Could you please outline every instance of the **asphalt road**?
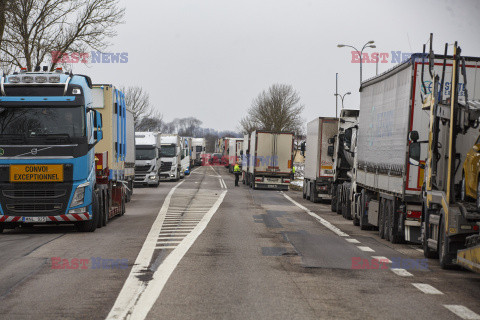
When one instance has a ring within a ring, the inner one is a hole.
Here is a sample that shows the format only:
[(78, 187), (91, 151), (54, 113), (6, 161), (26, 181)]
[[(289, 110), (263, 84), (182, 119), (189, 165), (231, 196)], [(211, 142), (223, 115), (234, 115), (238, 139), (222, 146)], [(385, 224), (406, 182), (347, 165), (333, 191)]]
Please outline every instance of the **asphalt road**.
[[(0, 319), (284, 319), (369, 319), (373, 318), (394, 319), (464, 319), (480, 317), (480, 275), (461, 270), (441, 270), (436, 260), (424, 260), (418, 246), (403, 244), (394, 245), (379, 238), (375, 231), (363, 231), (329, 210), (329, 205), (312, 203), (302, 199), (301, 192), (252, 190), (243, 185), (235, 188), (233, 177), (222, 167), (199, 167), (182, 182), (163, 183), (157, 188), (137, 188), (125, 215), (112, 220), (106, 228), (97, 229), (94, 233), (78, 233), (70, 226), (7, 230), (0, 237)], [(60, 259), (68, 259), (70, 269), (58, 269)], [(89, 259), (77, 268), (71, 262), (75, 259)], [(394, 261), (399, 270), (393, 270), (389, 261)], [(372, 258), (385, 261), (377, 264)]]

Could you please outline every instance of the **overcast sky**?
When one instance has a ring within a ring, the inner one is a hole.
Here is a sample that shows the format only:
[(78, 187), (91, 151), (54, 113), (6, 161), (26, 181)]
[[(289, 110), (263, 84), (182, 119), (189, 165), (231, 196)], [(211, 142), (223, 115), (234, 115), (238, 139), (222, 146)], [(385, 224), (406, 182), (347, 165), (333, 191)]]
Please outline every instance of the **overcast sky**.
[[(359, 49), (369, 40), (375, 40), (376, 49), (366, 49), (365, 52), (384, 52), (389, 54), (388, 63), (379, 63), (380, 72), (393, 67), (391, 51), (421, 52), (423, 43), (427, 42), (430, 32), (434, 32), (434, 48), (437, 53), (443, 52), (444, 43), (458, 41), (465, 55), (480, 56), (480, 1), (474, 0), (379, 1), (261, 0), (232, 1), (228, 0), (121, 0), (126, 9), (126, 23), (118, 28), (118, 36), (113, 39), (109, 52), (128, 52), (128, 64), (106, 64), (74, 65), (72, 71), (89, 73), (95, 83), (110, 83), (120, 86), (139, 85), (149, 92), (152, 104), (162, 113), (167, 121), (182, 117), (195, 116), (203, 122), (203, 126), (221, 130), (237, 129), (239, 119), (246, 114), (252, 100), (258, 93), (275, 83), (291, 84), (298, 91), (305, 106), (303, 117), (307, 122), (318, 116), (335, 116), (335, 73), (339, 73), (339, 93), (352, 92), (345, 99), (345, 107), (359, 108), (359, 63), (352, 63), (351, 48), (336, 48), (339, 43), (351, 44)], [(364, 64), (363, 79), (375, 76), (375, 63)]]

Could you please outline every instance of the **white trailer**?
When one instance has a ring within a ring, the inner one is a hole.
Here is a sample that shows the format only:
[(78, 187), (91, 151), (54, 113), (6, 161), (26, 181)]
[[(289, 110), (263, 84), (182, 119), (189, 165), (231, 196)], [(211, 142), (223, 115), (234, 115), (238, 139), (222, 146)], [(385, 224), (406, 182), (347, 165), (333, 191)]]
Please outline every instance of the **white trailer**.
[(126, 198), (126, 202), (130, 202), (133, 191), (135, 176), (136, 147), (135, 142), (135, 135), (134, 118), (133, 113), (127, 106), (126, 111), (126, 148), (125, 165), (124, 163), (125, 171), (125, 178), (127, 185)]
[(250, 148), (251, 162), (248, 168), (247, 183), (252, 189), (260, 188), (269, 189), (288, 190), (292, 175), (293, 155), (293, 133), (287, 132), (277, 132), (255, 131), (251, 133), (250, 144)]
[(136, 152), (135, 169), (135, 184), (139, 185), (158, 186), (160, 179), (159, 174), (161, 165), (160, 152), (161, 143), (160, 142), (160, 134), (153, 132), (137, 132), (135, 135)]
[(310, 121), (307, 125), (307, 131), (305, 165), (305, 172), (303, 186), (303, 197), (314, 202), (321, 200), (327, 200), (331, 199), (331, 194), (330, 190), (334, 175), (334, 161), (333, 157), (334, 151), (334, 138), (338, 130), (338, 118), (320, 117)]

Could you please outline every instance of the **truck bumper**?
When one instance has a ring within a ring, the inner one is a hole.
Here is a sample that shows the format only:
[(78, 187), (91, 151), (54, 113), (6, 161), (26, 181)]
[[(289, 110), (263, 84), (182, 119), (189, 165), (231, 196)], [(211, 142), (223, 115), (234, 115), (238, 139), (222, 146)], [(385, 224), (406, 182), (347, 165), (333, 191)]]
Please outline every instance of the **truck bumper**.
[(458, 250), (457, 255), (457, 264), (461, 265), (462, 266), (475, 272), (480, 273), (480, 244), (477, 244), (479, 245), (461, 250)]
[(154, 179), (151, 179), (152, 175), (151, 173), (146, 173), (148, 174), (137, 174), (135, 175), (134, 184), (137, 185), (156, 185), (159, 183), (159, 179), (156, 175)]
[(172, 173), (169, 171), (167, 172), (161, 172), (159, 176), (160, 177), (160, 181), (167, 181), (174, 180), (180, 177), (177, 176), (178, 173)]
[(0, 215), (0, 223), (10, 224), (14, 225), (19, 224), (31, 224), (54, 223), (54, 224), (61, 223), (72, 223), (82, 221), (91, 220), (92, 218), (90, 213), (86, 212), (85, 213), (73, 214), (67, 214), (52, 216), (12, 216)]

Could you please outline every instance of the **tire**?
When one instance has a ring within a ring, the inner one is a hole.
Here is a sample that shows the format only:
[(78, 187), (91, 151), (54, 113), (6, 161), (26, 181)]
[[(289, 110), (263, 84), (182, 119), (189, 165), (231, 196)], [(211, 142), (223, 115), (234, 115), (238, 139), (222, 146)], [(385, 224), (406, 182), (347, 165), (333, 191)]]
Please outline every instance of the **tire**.
[(338, 188), (336, 184), (333, 184), (331, 192), (332, 196), (331, 201), (331, 210), (332, 212), (336, 212), (337, 210), (337, 188)]
[[(306, 188), (306, 200), (311, 200), (310, 195), (311, 197), (311, 190), (309, 193), (308, 190), (310, 188)], [(306, 182), (308, 183), (308, 186), (312, 185), (311, 184), (310, 182)]]
[(384, 239), (388, 241), (390, 241), (390, 234), (389, 229), (390, 221), (391, 201), (386, 199), (384, 205), (385, 205), (384, 214)]
[(303, 182), (302, 195), (303, 199), (306, 199), (307, 198), (306, 193), (306, 183), (305, 181)]
[(444, 218), (442, 215), (440, 222), (439, 231), (438, 250), (439, 262), (442, 269), (451, 269), (454, 265), (452, 262), (452, 255), (448, 253), (448, 242), (447, 242), (444, 228), (443, 223), (444, 225)]
[(125, 196), (123, 196), (121, 202), (121, 211), (120, 215), (122, 216), (124, 215), (126, 211), (125, 202)]
[(316, 194), (316, 189), (315, 184), (313, 184), (310, 189), (310, 201), (314, 203), (317, 203), (318, 201)]
[(4, 228), (3, 224), (0, 224), (0, 234), (3, 233), (4, 229)]
[(105, 227), (108, 223), (109, 217), (109, 208), (110, 210), (109, 201), (108, 192), (106, 192), (104, 200), (104, 215), (103, 224)]
[(97, 191), (94, 191), (92, 195), (92, 219), (87, 221), (77, 222), (75, 225), (76, 229), (80, 232), (94, 232), (96, 229), (99, 222), (100, 215), (99, 196)]
[(398, 230), (398, 225), (399, 221), (398, 217), (395, 212), (394, 202), (391, 200), (389, 200), (390, 204), (389, 217), (388, 222), (388, 227), (386, 230), (388, 234), (389, 241), (393, 244), (396, 244), (401, 242), (401, 235), (399, 235)]
[(423, 231), (422, 243), (423, 251), (425, 258), (431, 259), (435, 259), (438, 258), (438, 251), (435, 251), (428, 247), (428, 240), (430, 237), (430, 235), (429, 214), (425, 211), (425, 219)]
[(364, 214), (366, 210), (366, 202), (370, 200), (370, 196), (366, 194), (364, 190), (362, 190), (361, 201), (361, 210), (359, 213), (360, 217), (359, 218), (359, 225), (361, 230), (367, 230), (368, 228), (367, 218)]
[(99, 199), (99, 210), (100, 214), (97, 225), (97, 228), (101, 228), (105, 225), (104, 222), (105, 217), (104, 204), (104, 199), (102, 191), (101, 193), (100, 191), (98, 201)]
[(342, 189), (339, 185), (336, 189), (336, 205), (337, 209), (336, 213), (338, 214), (342, 214), (343, 210), (342, 203)]
[(378, 232), (381, 239), (384, 239), (385, 237), (385, 199), (383, 198), (381, 198), (380, 202), (380, 206), (378, 224)]
[[(352, 214), (353, 218), (352, 218), (354, 227), (355, 226), (359, 226), (360, 222), (356, 213)], [(357, 214), (359, 211), (360, 202), (359, 199), (356, 198), (360, 197), (356, 195), (355, 194), (354, 199), (356, 199), (356, 203), (355, 203)]]

